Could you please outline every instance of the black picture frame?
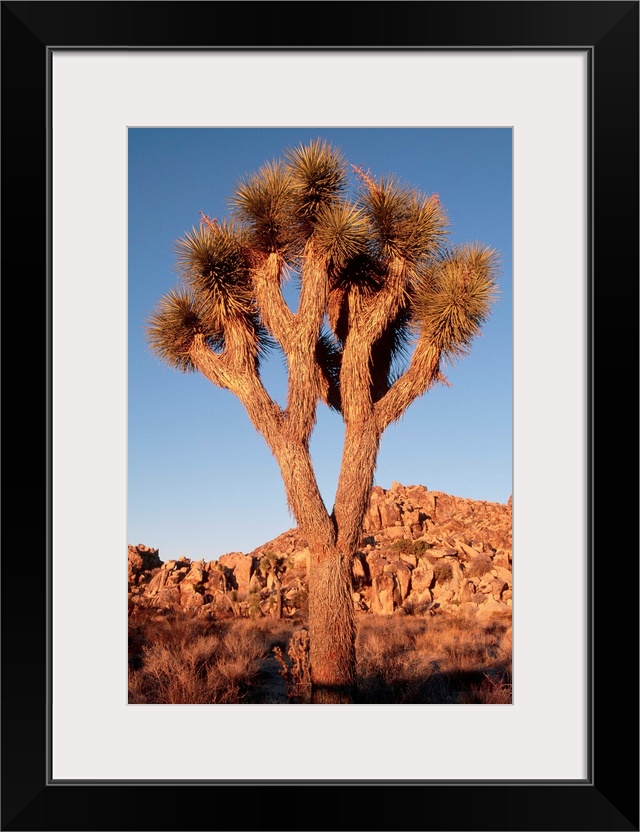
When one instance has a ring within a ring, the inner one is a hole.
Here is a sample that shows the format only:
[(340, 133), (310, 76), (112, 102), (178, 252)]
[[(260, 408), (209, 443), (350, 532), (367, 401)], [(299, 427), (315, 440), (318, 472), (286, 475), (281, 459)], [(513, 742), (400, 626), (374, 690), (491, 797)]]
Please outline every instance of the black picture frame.
[[(2, 2), (2, 90), (3, 286), (7, 316), (6, 369), (20, 368), (19, 394), (5, 405), (5, 436), (22, 449), (16, 465), (11, 460), (5, 490), (8, 544), (2, 557), (2, 830), (20, 830), (476, 830), (638, 830), (638, 604), (637, 493), (628, 476), (630, 458), (637, 461), (638, 163), (638, 2), (205, 2)], [(590, 59), (591, 109), (589, 208), (591, 232), (589, 274), (589, 518), (588, 565), (590, 605), (589, 773), (585, 782), (533, 781), (481, 781), (396, 782), (376, 781), (305, 782), (303, 754), (300, 781), (270, 780), (219, 784), (153, 781), (55, 783), (49, 779), (50, 644), (48, 578), (51, 568), (51, 302), (50, 265), (51, 239), (49, 147), (50, 123), (49, 63), (53, 48), (79, 49), (258, 48), (587, 50)], [(22, 544), (11, 532), (18, 527), (29, 529), (28, 545)], [(35, 516), (41, 521), (34, 540)]]

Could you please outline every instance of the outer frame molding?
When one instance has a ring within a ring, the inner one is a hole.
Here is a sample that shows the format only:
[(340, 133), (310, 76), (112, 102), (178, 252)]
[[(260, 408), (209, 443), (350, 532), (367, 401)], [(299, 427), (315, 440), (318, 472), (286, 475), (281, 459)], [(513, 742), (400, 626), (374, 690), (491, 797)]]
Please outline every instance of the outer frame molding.
[[(225, 829), (476, 830), (599, 830), (638, 830), (638, 564), (633, 545), (623, 568), (632, 599), (620, 597), (607, 604), (598, 589), (609, 586), (615, 532), (609, 507), (638, 432), (637, 395), (629, 396), (629, 378), (637, 378), (637, 320), (638, 298), (638, 1), (588, 2), (369, 2), (315, 3), (314, 26), (305, 25), (309, 2), (54, 2), (2, 2), (2, 36), (4, 288), (12, 321), (26, 317), (46, 343), (19, 333), (21, 359), (46, 370), (30, 388), (21, 387), (19, 408), (6, 407), (7, 435), (22, 437), (19, 465), (12, 465), (9, 496), (19, 495), (10, 515), (31, 529), (35, 504), (41, 521), (36, 543), (24, 557), (47, 557), (47, 582), (38, 566), (30, 580), (27, 606), (12, 583), (16, 560), (6, 551), (3, 562), (2, 830), (220, 829), (216, 817), (224, 817)], [(419, 782), (349, 781), (325, 782), (269, 781), (227, 784), (168, 782), (55, 783), (47, 780), (49, 745), (46, 716), (50, 701), (49, 594), (51, 493), (50, 173), (47, 154), (50, 125), (49, 61), (53, 48), (77, 49), (318, 48), (367, 49), (409, 48), (588, 49), (591, 69), (590, 295), (589, 533), (591, 701), (590, 773), (587, 782)], [(28, 300), (15, 275), (24, 275), (27, 258), (44, 281)], [(190, 787), (210, 789), (207, 802), (213, 817), (188, 810)], [(47, 413), (45, 430), (20, 432), (27, 412)], [(264, 817), (264, 786), (273, 786), (269, 804), (284, 807)], [(386, 794), (379, 789), (405, 789), (405, 810), (397, 809), (398, 794)], [(610, 658), (610, 645), (622, 643), (626, 665), (621, 670), (617, 652)], [(222, 807), (240, 803), (244, 809), (228, 821)], [(148, 789), (170, 787), (166, 800)], [(45, 461), (45, 478), (33, 478)]]

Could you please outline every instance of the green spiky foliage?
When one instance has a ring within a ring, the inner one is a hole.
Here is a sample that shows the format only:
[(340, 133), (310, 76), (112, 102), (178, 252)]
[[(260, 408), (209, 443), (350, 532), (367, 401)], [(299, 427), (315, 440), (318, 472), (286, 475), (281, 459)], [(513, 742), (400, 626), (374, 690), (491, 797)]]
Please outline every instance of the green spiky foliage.
[(181, 277), (198, 298), (202, 306), (213, 322), (221, 328), (231, 319), (249, 318), (255, 312), (246, 249), (240, 231), (230, 223), (226, 222), (220, 225), (205, 225), (193, 229), (178, 240), (175, 247), (177, 256), (176, 267)]
[(419, 275), (416, 281), (413, 305), (414, 318), (420, 329), (420, 337), (429, 341), (449, 359), (466, 354), (473, 340), (488, 317), (497, 291), (495, 278), (499, 255), (493, 250), (478, 243), (449, 249), (445, 251)]
[(346, 262), (343, 267), (332, 271), (330, 275), (329, 291), (328, 318), (329, 325), (337, 341), (343, 345), (350, 330), (350, 299), (356, 297), (364, 299), (373, 297), (384, 285), (385, 271), (380, 261), (367, 251), (356, 255)]
[(319, 208), (315, 217), (313, 236), (316, 252), (331, 263), (332, 269), (338, 272), (366, 252), (369, 231), (367, 222), (364, 212), (354, 205), (346, 203), (337, 203), (328, 205), (323, 205)]
[(335, 203), (347, 184), (347, 164), (341, 152), (322, 139), (318, 139), (309, 143), (286, 151), (285, 156), (293, 188), (292, 197), (292, 207), (302, 233), (306, 238), (313, 232), (317, 219), (322, 211)]
[(397, 258), (415, 264), (430, 256), (442, 243), (447, 232), (448, 220), (436, 196), (425, 197), (415, 189), (404, 187), (393, 175), (374, 180), (367, 176), (360, 197), (363, 208), (370, 222), (372, 245), (376, 254), (383, 259)]
[[(179, 369), (192, 371), (188, 351), (189, 339), (202, 332), (213, 349), (223, 349), (225, 328), (231, 323), (243, 325), (254, 345), (251, 350), (258, 358), (273, 343), (260, 321), (252, 281), (252, 270), (274, 253), (281, 264), (275, 272), (280, 283), (288, 273), (299, 274), (304, 251), (326, 266), (329, 295), (327, 318), (333, 336), (320, 332), (316, 348), (316, 362), (329, 388), (328, 404), (339, 409), (341, 355), (354, 315), (377, 316), (389, 290), (389, 263), (402, 263), (402, 287), (394, 286), (396, 310), (380, 323), (379, 335), (370, 343), (369, 360), (372, 401), (377, 401), (403, 372), (413, 331), (450, 359), (465, 353), (487, 316), (494, 296), (495, 254), (478, 246), (444, 249), (449, 222), (437, 195), (426, 197), (390, 175), (377, 178), (354, 167), (359, 180), (354, 202), (346, 196), (347, 164), (340, 151), (321, 139), (285, 151), (283, 160), (269, 162), (240, 182), (231, 199), (235, 219), (219, 223), (208, 221), (186, 233), (175, 245), (177, 270), (185, 288), (165, 295), (150, 321), (148, 338), (152, 351)], [(304, 248), (312, 240), (312, 249)]]
[(273, 161), (262, 166), (259, 171), (244, 178), (238, 185), (230, 201), (234, 214), (247, 230), (247, 242), (255, 249), (262, 252), (273, 252), (290, 253), (295, 247), (296, 239), (291, 229), (292, 193), (293, 184), (289, 171), (280, 161)]
[(179, 288), (168, 291), (158, 302), (148, 320), (146, 328), (147, 341), (152, 352), (168, 365), (182, 372), (192, 372), (196, 371), (189, 354), (195, 335), (202, 334), (210, 348), (216, 350), (223, 346), (223, 331), (211, 324), (202, 306), (189, 291)]
[(260, 557), (259, 566), (264, 575), (271, 574), (277, 577), (281, 577), (291, 565), (291, 558), (272, 551), (267, 551)]
[(147, 340), (151, 351), (166, 363), (183, 372), (190, 372), (194, 370), (189, 351), (196, 335), (202, 334), (207, 345), (216, 352), (225, 347), (225, 331), (230, 324), (241, 328), (245, 334), (245, 343), (257, 366), (260, 360), (273, 344), (261, 323), (255, 306), (249, 273), (249, 259), (242, 230), (226, 221), (221, 224), (209, 222), (186, 233), (175, 244), (176, 266), (182, 285), (163, 296), (149, 319), (147, 327)]

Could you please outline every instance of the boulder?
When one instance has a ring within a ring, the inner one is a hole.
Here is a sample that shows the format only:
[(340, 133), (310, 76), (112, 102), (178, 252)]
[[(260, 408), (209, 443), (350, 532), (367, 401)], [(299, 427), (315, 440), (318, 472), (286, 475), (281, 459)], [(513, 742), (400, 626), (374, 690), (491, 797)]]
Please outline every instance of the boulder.
[(512, 580), (512, 571), (506, 568), (497, 566), (494, 570), (497, 577), (504, 581), (511, 586)]
[(220, 556), (219, 563), (226, 567), (231, 574), (235, 584), (234, 588), (242, 592), (248, 592), (251, 577), (253, 569), (253, 556), (240, 553), (230, 553)]
[(388, 560), (377, 553), (374, 551), (368, 554), (366, 558), (367, 567), (372, 580), (384, 571), (385, 566), (389, 564)]
[(378, 507), (376, 504), (370, 505), (364, 517), (362, 527), (364, 532), (374, 532), (380, 530), (382, 526), (380, 514)]
[(391, 540), (407, 539), (411, 539), (411, 531), (407, 527), (401, 526), (391, 526), (393, 527), (386, 528), (385, 531), (386, 536)]
[(411, 583), (411, 569), (399, 559), (389, 564), (384, 571), (392, 572), (395, 576), (397, 586), (399, 590), (400, 600), (400, 605), (408, 595)]
[(162, 563), (159, 557), (158, 549), (153, 549), (142, 544), (136, 546), (128, 545), (128, 569), (129, 583), (134, 584), (138, 583), (141, 577), (144, 573), (160, 567)]
[(195, 608), (200, 607), (205, 603), (203, 595), (196, 590), (193, 584), (183, 581), (180, 585), (179, 591), (180, 593), (180, 606), (187, 608)]
[(497, 600), (501, 600), (502, 595), (504, 591), (508, 588), (508, 584), (500, 578), (495, 578), (492, 582), (490, 592), (493, 597)]
[(383, 615), (389, 615), (393, 613), (394, 609), (394, 601), (395, 581), (392, 573), (384, 572), (373, 578), (372, 582), (371, 605), (371, 610), (374, 614)]
[(477, 614), (479, 617), (506, 616), (511, 615), (511, 608), (508, 604), (497, 601), (489, 596), (478, 608)]
[(476, 592), (476, 588), (474, 582), (471, 580), (464, 580), (461, 586), (459, 599), (461, 604), (476, 600), (474, 598)]
[(421, 564), (411, 572), (411, 585), (412, 591), (421, 592), (431, 587), (434, 579), (434, 571)]
[(192, 563), (189, 570), (185, 575), (182, 583), (188, 583), (197, 586), (203, 584), (206, 579), (204, 564), (204, 561)]
[(401, 523), (402, 519), (400, 508), (394, 501), (385, 501), (380, 504), (378, 508), (380, 513), (381, 527), (387, 529)]
[(434, 548), (428, 551), (430, 556), (436, 558), (440, 558), (456, 556), (458, 554), (456, 549), (449, 547)]
[[(461, 541), (457, 540), (456, 544), (460, 552), (467, 558), (471, 560), (483, 557), (482, 552), (474, 547), (468, 545)], [(481, 547), (484, 544), (480, 544)]]

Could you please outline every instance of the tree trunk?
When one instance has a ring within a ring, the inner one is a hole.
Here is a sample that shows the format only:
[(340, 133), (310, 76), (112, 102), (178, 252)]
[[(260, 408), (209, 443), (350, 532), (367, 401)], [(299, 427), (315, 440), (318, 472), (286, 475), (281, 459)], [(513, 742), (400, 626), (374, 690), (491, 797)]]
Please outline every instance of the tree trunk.
[(309, 608), (310, 665), (313, 703), (337, 704), (353, 702), (356, 690), (356, 627), (352, 591), (352, 565), (363, 517), (368, 505), (379, 439), (372, 416), (347, 425), (342, 465), (333, 516), (329, 516), (319, 492), (308, 449), (305, 443), (282, 440), (273, 443), (272, 448), (280, 467), (289, 504), (308, 543), (310, 551), (308, 580)]
[(315, 704), (344, 704), (353, 702), (356, 686), (356, 665), (355, 644), (356, 628), (352, 594), (351, 566), (353, 553), (341, 553), (332, 546), (312, 546), (310, 555), (309, 592), (309, 626), (311, 679), (312, 683), (311, 702)]
[(333, 515), (337, 530), (337, 544), (314, 549), (311, 545), (311, 565), (309, 577), (309, 609), (310, 655), (313, 703), (353, 703), (357, 686), (355, 641), (357, 636), (353, 596), (352, 564), (359, 541), (362, 520), (368, 506), (379, 441), (379, 436), (371, 419), (355, 425), (347, 425), (342, 463)]
[(279, 463), (289, 504), (307, 541), (310, 550), (308, 574), (310, 663), (313, 703), (345, 703), (353, 701), (356, 682), (355, 636), (356, 632), (352, 595), (351, 565), (354, 551), (341, 553), (335, 548), (336, 530), (334, 520), (329, 515), (320, 494), (306, 444), (285, 442), (274, 445), (274, 453)]
[(276, 599), (276, 603), (274, 611), (274, 616), (277, 620), (282, 618), (282, 584), (280, 580), (274, 575), (274, 586)]

